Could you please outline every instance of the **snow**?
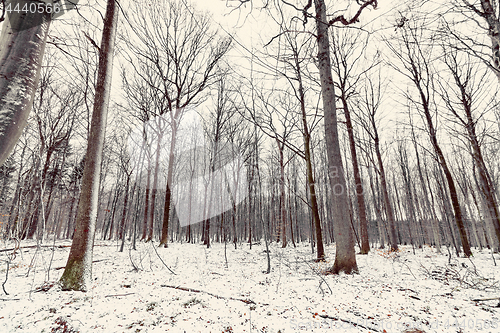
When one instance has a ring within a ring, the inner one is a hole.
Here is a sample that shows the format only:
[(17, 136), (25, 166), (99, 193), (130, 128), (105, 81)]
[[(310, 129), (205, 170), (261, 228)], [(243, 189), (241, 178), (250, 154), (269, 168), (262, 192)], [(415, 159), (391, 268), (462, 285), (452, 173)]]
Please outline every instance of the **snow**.
[[(373, 248), (369, 255), (356, 255), (360, 274), (339, 276), (319, 274), (332, 265), (335, 251), (334, 245), (326, 246), (327, 263), (316, 263), (309, 243), (282, 248), (276, 243), (271, 244), (271, 274), (264, 274), (267, 263), (264, 244), (252, 246), (240, 244), (237, 250), (227, 243), (227, 268), (224, 257), (224, 244), (213, 243), (210, 250), (199, 244), (173, 243), (167, 248), (156, 248), (159, 256), (175, 275), (162, 263), (151, 243), (137, 243), (137, 252), (127, 248), (123, 253), (118, 252), (119, 244), (111, 241), (96, 241), (93, 270), (94, 285), (89, 292), (63, 292), (56, 286), (40, 290), (42, 286), (54, 283), (61, 275), (69, 253), (70, 241), (57, 241), (51, 263), (52, 249), (49, 243), (40, 248), (24, 248), (11, 263), (6, 289), (9, 294), (0, 296), (0, 332), (73, 332), (133, 332), (385, 332), (401, 332), (415, 328), (428, 332), (499, 332), (500, 321), (498, 300), (475, 301), (471, 299), (500, 297), (500, 270), (494, 263), (489, 250), (475, 251), (472, 259), (452, 257), (449, 261), (445, 247), (442, 254), (427, 246), (413, 254), (411, 248), (403, 245), (397, 254)], [(0, 252), (0, 283), (5, 280), (7, 252)], [(23, 241), (22, 246), (36, 245), (33, 241)], [(4, 243), (1, 248), (11, 248), (14, 244)], [(134, 270), (131, 259), (140, 270)]]

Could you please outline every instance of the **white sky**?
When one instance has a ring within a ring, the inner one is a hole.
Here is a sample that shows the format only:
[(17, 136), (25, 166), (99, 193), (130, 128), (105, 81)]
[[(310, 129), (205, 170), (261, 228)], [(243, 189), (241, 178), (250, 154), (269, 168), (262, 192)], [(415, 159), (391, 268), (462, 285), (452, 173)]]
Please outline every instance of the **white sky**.
[[(242, 44), (248, 49), (253, 49), (257, 51), (263, 50), (263, 44), (267, 43), (278, 31), (277, 27), (267, 15), (266, 11), (259, 9), (263, 0), (254, 0), (242, 6), (241, 10), (233, 10), (230, 6), (238, 2), (219, 0), (195, 0), (191, 2), (198, 10), (212, 13), (214, 27), (220, 25), (221, 34), (225, 31), (234, 35), (237, 42), (230, 54), (230, 61), (239, 66), (244, 66), (248, 60), (244, 60), (250, 53), (238, 44)], [(386, 31), (391, 34), (394, 30), (394, 24), (399, 13), (404, 12), (411, 5), (419, 2), (411, 0), (397, 0), (392, 2), (380, 1), (377, 10), (367, 8), (361, 16), (359, 25), (372, 24), (377, 27), (385, 26)], [(349, 17), (358, 7), (355, 1), (327, 1), (330, 13), (337, 13), (347, 8), (346, 16)], [(113, 100), (121, 100), (121, 79), (119, 71), (121, 63), (120, 59), (115, 59), (113, 78)], [(397, 95), (391, 93), (390, 88), (385, 109), (393, 122), (396, 117), (393, 99), (398, 99)], [(372, 37), (370, 47), (383, 47), (383, 43), (376, 34)], [(62, 24), (52, 24), (50, 35), (57, 35)], [(83, 5), (96, 2), (96, 0), (80, 0), (79, 4)], [(305, 1), (290, 0), (302, 8)], [(97, 0), (102, 13), (105, 0)], [(342, 6), (342, 3), (351, 3), (353, 7)], [(98, 31), (95, 38), (99, 44), (100, 36)], [(430, 5), (443, 5), (440, 0)], [(121, 0), (124, 7), (129, 0)], [(65, 15), (66, 20), (70, 18), (72, 14)], [(420, 7), (416, 7), (415, 12), (419, 11)], [(98, 16), (94, 10), (94, 18)], [(98, 26), (102, 25), (102, 21), (99, 21)], [(309, 11), (314, 14), (314, 8)], [(240, 72), (240, 68), (235, 68)]]

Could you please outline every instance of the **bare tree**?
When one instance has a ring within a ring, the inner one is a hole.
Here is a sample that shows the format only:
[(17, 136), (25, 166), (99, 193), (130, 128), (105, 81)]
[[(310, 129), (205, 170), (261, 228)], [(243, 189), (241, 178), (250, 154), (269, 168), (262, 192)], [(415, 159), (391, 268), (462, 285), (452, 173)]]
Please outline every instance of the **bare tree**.
[[(335, 231), (336, 235), (336, 254), (334, 266), (331, 268), (332, 273), (337, 274), (342, 271), (348, 274), (357, 272), (357, 268), (354, 245), (353, 231), (349, 219), (348, 205), (346, 185), (338, 135), (335, 94), (331, 68), (330, 53), (330, 46), (328, 28), (337, 22), (344, 24), (350, 24), (358, 21), (358, 19), (363, 9), (370, 5), (377, 7), (377, 0), (364, 1), (355, 15), (348, 21), (343, 15), (335, 17), (329, 21), (327, 19), (327, 12), (324, 0), (314, 0), (314, 4), (316, 12), (315, 18), (316, 30), (316, 36), (318, 47), (318, 62), (323, 102), (325, 133), (325, 138), (327, 147), (328, 165), (332, 192), (333, 191)], [(312, 0), (310, 0), (304, 9), (305, 14), (312, 5)], [(339, 188), (341, 189), (341, 194), (334, 191)]]
[(219, 36), (217, 31), (210, 27), (210, 18), (206, 15), (195, 13), (193, 8), (183, 3), (175, 2), (166, 2), (157, 0), (152, 6), (146, 7), (139, 4), (130, 18), (133, 38), (126, 36), (124, 40), (132, 55), (129, 58), (129, 63), (133, 68), (134, 74), (143, 80), (154, 93), (159, 101), (158, 109), (152, 110), (156, 116), (168, 115), (170, 119), (170, 151), (167, 170), (167, 180), (163, 218), (163, 222), (160, 245), (166, 246), (168, 241), (168, 232), (172, 195), (171, 190), (175, 157), (176, 138), (177, 128), (184, 109), (190, 105), (198, 105), (205, 97), (205, 90), (216, 81), (217, 77), (215, 70), (217, 64), (229, 50), (231, 45), (231, 39)]
[(377, 113), (381, 105), (382, 97), (384, 92), (382, 87), (383, 83), (379, 73), (375, 81), (367, 75), (365, 86), (361, 95), (360, 107), (366, 115), (367, 119), (360, 118), (364, 128), (372, 140), (377, 161), (377, 172), (380, 177), (380, 183), (386, 216), (389, 224), (389, 240), (391, 247), (391, 251), (396, 251), (398, 250), (396, 229), (393, 208), (389, 195), (385, 169), (380, 148), (380, 139), (378, 125)]
[(484, 216), (486, 217), (488, 227), (493, 230), (497, 240), (500, 241), (500, 218), (496, 196), (490, 174), (483, 157), (481, 146), (481, 140), (477, 132), (477, 124), (479, 119), (483, 117), (485, 113), (498, 105), (494, 104), (486, 105), (484, 111), (476, 116), (474, 110), (479, 108), (478, 103), (483, 102), (482, 93), (484, 90), (487, 76), (485, 72), (477, 77), (479, 70), (473, 63), (471, 57), (466, 54), (460, 54), (452, 48), (444, 49), (444, 54), (443, 61), (452, 77), (453, 81), (443, 80), (439, 80), (440, 90), (440, 94), (448, 110), (451, 114), (465, 131), (465, 135), (469, 143), (472, 157), (478, 177), (480, 192), (484, 198), (485, 206)]
[(92, 282), (92, 261), (94, 237), (98, 206), (98, 197), (103, 145), (111, 87), (111, 77), (113, 66), (113, 55), (118, 18), (118, 7), (115, 0), (108, 0), (104, 22), (99, 58), (99, 68), (95, 99), (85, 164), (82, 181), (83, 189), (80, 196), (76, 224), (76, 229), (67, 263), (60, 281), (63, 290), (88, 291)]
[(350, 99), (356, 94), (356, 90), (363, 72), (365, 72), (373, 66), (371, 64), (364, 69), (361, 68), (359, 63), (365, 53), (368, 42), (368, 37), (363, 34), (361, 30), (357, 30), (353, 32), (348, 29), (340, 29), (332, 33), (332, 57), (333, 61), (332, 66), (336, 76), (336, 86), (339, 91), (339, 97), (341, 102), (347, 130), (355, 186), (356, 198), (361, 235), (361, 254), (367, 254), (370, 250), (368, 238), (365, 200), (363, 193), (363, 188), (356, 149), (356, 142), (354, 134), (354, 129), (351, 118), (351, 114)]
[[(42, 199), (43, 193), (47, 193), (49, 197), (43, 198), (48, 204), (42, 217), (47, 221), (52, 205), (52, 196), (55, 183), (48, 180), (49, 170), (62, 155), (65, 160), (70, 139), (74, 135), (75, 123), (78, 118), (79, 110), (82, 103), (82, 97), (74, 87), (67, 88), (57, 82), (56, 74), (53, 66), (46, 66), (42, 71), (39, 88), (35, 95), (34, 110), (32, 120), (37, 124), (38, 152), (33, 169), (35, 173), (33, 189), (36, 193), (33, 206), (34, 210), (29, 212), (29, 218), (22, 237), (32, 238), (36, 232), (42, 208)], [(44, 63), (52, 63), (57, 62), (53, 54), (48, 54)]]
[(401, 33), (399, 46), (390, 42), (386, 43), (401, 64), (401, 68), (393, 64), (394, 68), (412, 82), (418, 94), (418, 99), (416, 100), (408, 94), (405, 96), (415, 105), (420, 105), (419, 111), (427, 128), (427, 133), (434, 151), (436, 160), (438, 161), (444, 173), (450, 194), (454, 214), (454, 218), (459, 231), (464, 253), (467, 257), (472, 255), (465, 228), (457, 192), (454, 181), (443, 152), (437, 140), (437, 132), (433, 115), (436, 111), (435, 101), (433, 99), (434, 71), (430, 64), (430, 59), (432, 47), (425, 49), (426, 48), (423, 44), (424, 35), (421, 28), (425, 23), (425, 18), (422, 20), (408, 20), (406, 24), (398, 29)]
[[(312, 115), (312, 121), (308, 121), (308, 102), (306, 99), (306, 94), (310, 89), (305, 82), (306, 81), (304, 72), (310, 63), (312, 58), (310, 50), (314, 41), (308, 33), (300, 30), (300, 22), (291, 22), (287, 24), (283, 11), (280, 10), (281, 17), (279, 21), (281, 31), (280, 34), (280, 40), (284, 40), (278, 49), (278, 54), (274, 57), (282, 63), (284, 68), (281, 70), (276, 69), (288, 82), (294, 96), (299, 104), (297, 108), (300, 109), (299, 117), (301, 120), (300, 125), (297, 126), (302, 133), (303, 143), (303, 154), (298, 154), (305, 160), (306, 166), (306, 180), (308, 188), (309, 198), (314, 228), (316, 232), (317, 248), (317, 260), (324, 260), (323, 232), (322, 232), (319, 208), (313, 171), (311, 145), (311, 133), (319, 121), (318, 108), (316, 108), (316, 114)], [(284, 166), (281, 162), (279, 166)], [(280, 174), (284, 175), (284, 171)]]

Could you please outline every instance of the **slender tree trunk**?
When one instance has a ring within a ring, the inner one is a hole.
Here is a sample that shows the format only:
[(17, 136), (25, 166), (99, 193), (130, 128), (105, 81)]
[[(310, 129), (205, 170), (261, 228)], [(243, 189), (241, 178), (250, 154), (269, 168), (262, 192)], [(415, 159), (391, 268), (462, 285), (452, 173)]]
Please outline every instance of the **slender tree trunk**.
[[(170, 145), (170, 149), (168, 166), (167, 175), (167, 181), (165, 198), (164, 209), (163, 221), (160, 246), (168, 247), (168, 231), (170, 214), (171, 202), (171, 189), (173, 177), (174, 157), (174, 153), (176, 141), (177, 124), (176, 123), (176, 115), (174, 115), (171, 122), (172, 130)], [(179, 112), (178, 110), (174, 112)]]
[(378, 135), (376, 135), (375, 142), (375, 150), (377, 158), (379, 171), (380, 175), (380, 184), (381, 184), (385, 207), (387, 218), (389, 225), (389, 239), (391, 247), (391, 251), (398, 251), (397, 238), (395, 224), (392, 206), (390, 200), (386, 181), (386, 177), (379, 145)]
[[(125, 232), (124, 234), (125, 228), (125, 223), (127, 212), (128, 206), (129, 192), (130, 176), (126, 174), (126, 178), (125, 195), (124, 202), (121, 219), (119, 229), (118, 239), (124, 240), (125, 236)], [(120, 250), (120, 252), (123, 252), (123, 245)]]
[(352, 163), (355, 186), (357, 207), (358, 209), (358, 214), (360, 225), (361, 246), (360, 253), (363, 254), (367, 254), (370, 250), (367, 227), (366, 208), (363, 191), (363, 187), (360, 174), (355, 142), (353, 126), (351, 120), (350, 109), (345, 94), (342, 94), (341, 98), (346, 124), (349, 142), (349, 145)]
[[(495, 242), (497, 245), (500, 240), (500, 216), (497, 202), (488, 170), (484, 161), (483, 157), (475, 131), (474, 124), (470, 110), (467, 113), (468, 122), (469, 126), (467, 127), (473, 153), (473, 157), (479, 180), (480, 189), (483, 195), (487, 212), (489, 218), (498, 242)], [(494, 250), (498, 251), (498, 248)]]
[(286, 202), (285, 187), (285, 177), (284, 154), (284, 143), (281, 143), (278, 139), (276, 140), (278, 147), (279, 152), (280, 174), (280, 179), (279, 186), (280, 196), (279, 201), (280, 209), (279, 207), (280, 213), (280, 227), (279, 233), (282, 239), (282, 248), (285, 248), (287, 245), (287, 240), (286, 236), (287, 226)]
[(472, 254), (465, 229), (460, 205), (458, 200), (458, 196), (453, 178), (447, 164), (443, 153), (438, 144), (435, 131), (430, 114), (429, 110), (425, 110), (425, 115), (429, 129), (429, 133), (434, 150), (445, 175), (446, 180), (448, 184), (453, 209), (455, 216), (455, 221), (457, 225), (459, 232), (461, 241), (465, 256), (469, 258)]
[(148, 220), (149, 214), (148, 214), (150, 206), (149, 202), (150, 200), (150, 188), (151, 168), (150, 157), (148, 153), (148, 162), (147, 177), (146, 181), (145, 200), (144, 204), (143, 227), (143, 231), (141, 239), (147, 241), (147, 236), (149, 233), (148, 229), (149, 227)]
[(455, 248), (457, 257), (458, 257), (460, 252), (459, 245), (456, 238), (455, 231), (452, 225), (450, 220), (454, 219), (453, 218), (452, 207), (450, 207), (449, 199), (445, 187), (444, 183), (445, 181), (443, 177), (442, 172), (436, 168), (435, 172), (439, 195), (441, 198), (442, 203), (443, 217), (446, 221), (448, 227), (449, 233), (449, 237), (452, 241)]

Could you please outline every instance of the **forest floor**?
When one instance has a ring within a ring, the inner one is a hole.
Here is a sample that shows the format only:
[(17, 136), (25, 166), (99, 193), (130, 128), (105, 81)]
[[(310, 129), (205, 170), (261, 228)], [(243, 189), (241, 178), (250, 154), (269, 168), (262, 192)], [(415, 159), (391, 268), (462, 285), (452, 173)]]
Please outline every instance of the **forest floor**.
[[(421, 332), (500, 332), (500, 310), (498, 306), (500, 294), (500, 266), (496, 266), (489, 250), (475, 250), (473, 259), (449, 257), (446, 247), (440, 255), (435, 249), (426, 246), (414, 255), (411, 246), (403, 246), (395, 253), (374, 249), (367, 255), (357, 255), (359, 275), (325, 275), (321, 273), (333, 265), (335, 245), (326, 246), (327, 263), (316, 263), (308, 243), (283, 249), (275, 243), (270, 246), (272, 272), (266, 275), (267, 262), (264, 244), (252, 246), (240, 245), (236, 251), (231, 244), (227, 244), (227, 266), (224, 253), (224, 244), (214, 243), (210, 250), (199, 244), (173, 243), (167, 248), (154, 248), (152, 244), (137, 243), (137, 251), (129, 251), (128, 245), (121, 254), (115, 241), (95, 241), (93, 271), (94, 284), (88, 292), (63, 292), (55, 283), (61, 275), (69, 253), (69, 241), (57, 241), (55, 247), (23, 248), (11, 262), (5, 289), (9, 294), (5, 295), (0, 287), (0, 332), (216, 332)], [(8, 256), (12, 251), (0, 252), (0, 285), (5, 280)], [(2, 243), (0, 250), (13, 247), (13, 243)], [(21, 246), (36, 245), (26, 240)], [(500, 257), (495, 253), (496, 261), (500, 264)]]

